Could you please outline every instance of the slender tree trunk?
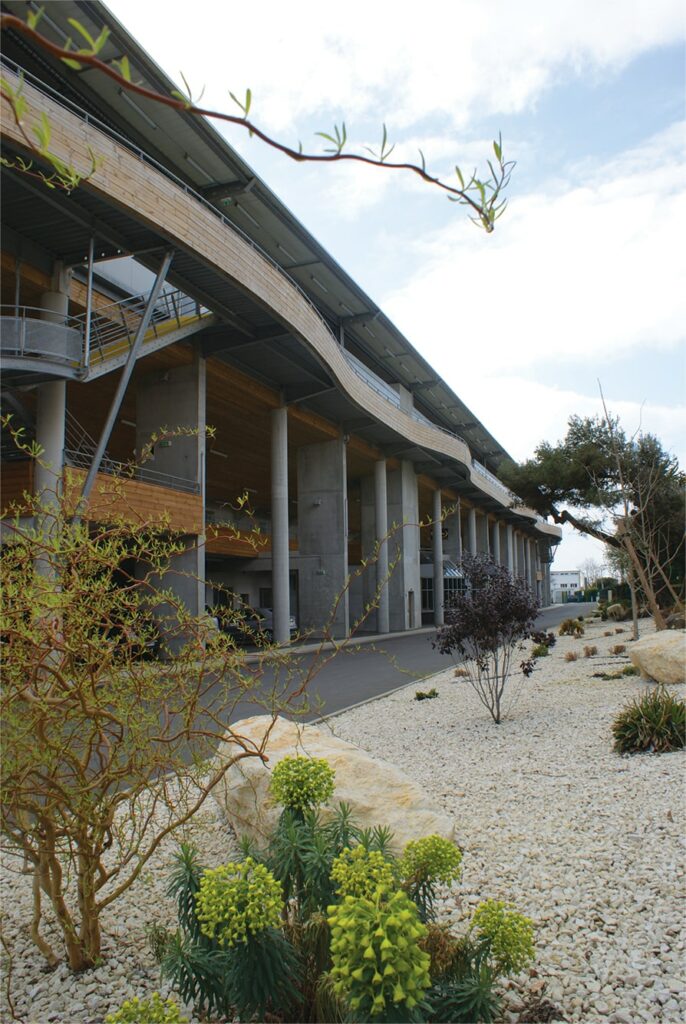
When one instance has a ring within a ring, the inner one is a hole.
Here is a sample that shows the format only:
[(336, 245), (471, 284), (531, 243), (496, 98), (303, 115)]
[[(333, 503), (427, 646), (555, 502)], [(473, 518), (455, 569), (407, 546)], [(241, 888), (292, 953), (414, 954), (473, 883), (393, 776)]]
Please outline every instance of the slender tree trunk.
[(636, 592), (635, 577), (633, 571), (630, 571), (628, 575), (628, 583), (630, 590), (632, 610), (632, 635), (634, 640), (639, 640), (638, 612), (638, 604)]

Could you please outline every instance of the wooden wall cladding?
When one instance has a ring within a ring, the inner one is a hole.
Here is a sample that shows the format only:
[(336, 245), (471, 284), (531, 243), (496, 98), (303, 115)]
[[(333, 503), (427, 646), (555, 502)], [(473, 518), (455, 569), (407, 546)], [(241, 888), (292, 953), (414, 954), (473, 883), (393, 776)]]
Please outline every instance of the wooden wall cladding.
[[(133, 523), (155, 523), (167, 526), (171, 532), (196, 535), (202, 533), (203, 511), (201, 496), (187, 493), (133, 479), (119, 479), (103, 474), (98, 474), (84, 517), (91, 520), (107, 522), (119, 517)], [(85, 477), (85, 470), (67, 468), (65, 472), (65, 485), (67, 492), (76, 499), (82, 487)]]

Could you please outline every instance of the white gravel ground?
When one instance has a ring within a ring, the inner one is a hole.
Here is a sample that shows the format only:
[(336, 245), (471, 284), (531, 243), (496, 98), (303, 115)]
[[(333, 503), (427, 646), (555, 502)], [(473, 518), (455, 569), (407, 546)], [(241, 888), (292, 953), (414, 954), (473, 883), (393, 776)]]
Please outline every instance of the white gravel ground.
[[(335, 733), (398, 765), (427, 788), (437, 802), (456, 819), (458, 840), (465, 850), (463, 881), (444, 895), (443, 913), (460, 931), (476, 904), (487, 897), (510, 900), (537, 923), (537, 961), (529, 976), (518, 978), (506, 991), (505, 1020), (518, 1021), (524, 1003), (542, 995), (560, 1008), (560, 1019), (587, 1022), (683, 1022), (686, 1018), (683, 897), (684, 847), (683, 753), (619, 757), (611, 752), (610, 725), (619, 707), (644, 686), (634, 677), (610, 682), (592, 678), (592, 673), (624, 666), (626, 655), (609, 655), (611, 645), (630, 642), (630, 632), (604, 637), (608, 624), (588, 624), (582, 640), (560, 638), (548, 658), (539, 660), (533, 677), (511, 687), (516, 696), (506, 720), (496, 727), (463, 679), (455, 679), (452, 668), (429, 682), (438, 689), (439, 699), (415, 702), (413, 686), (332, 719)], [(145, 996), (160, 988), (158, 971), (143, 934), (146, 922), (173, 923), (173, 906), (163, 895), (175, 842), (166, 842), (139, 882), (105, 916), (104, 964), (75, 978), (63, 966), (48, 974), (29, 940), (30, 892), (27, 878), (11, 870), (13, 862), (5, 855), (1, 877), (5, 940), (12, 953), (11, 994), (17, 1017), (31, 1023), (95, 1024), (133, 995)], [(211, 804), (185, 833), (201, 848), (206, 864), (214, 865), (233, 856), (236, 841)], [(600, 654), (585, 660), (583, 646), (596, 643)], [(570, 663), (563, 659), (567, 650), (579, 651), (580, 659)], [(4, 999), (2, 1021), (12, 1019)]]

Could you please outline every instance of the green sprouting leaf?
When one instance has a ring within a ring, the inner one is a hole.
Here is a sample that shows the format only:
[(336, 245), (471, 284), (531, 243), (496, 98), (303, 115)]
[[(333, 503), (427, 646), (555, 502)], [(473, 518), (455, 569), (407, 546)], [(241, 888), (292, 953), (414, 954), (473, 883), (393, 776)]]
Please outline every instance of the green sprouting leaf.
[(460, 184), (461, 189), (464, 190), (465, 186), (464, 179), (460, 169), (456, 164), (455, 168), (456, 174)]
[(81, 35), (89, 44), (92, 51), (95, 51), (95, 41), (88, 31), (77, 19), (69, 18), (68, 22), (74, 29), (78, 31)]
[(114, 66), (118, 68), (120, 74), (126, 81), (131, 82), (131, 73), (130, 64), (127, 56), (125, 55), (119, 60), (114, 60), (113, 62)]
[(101, 31), (93, 46), (93, 50), (95, 54), (98, 54), (102, 49), (110, 35), (110, 30), (108, 27), (104, 26)]
[(175, 98), (181, 102), (186, 108), (190, 108), (191, 105), (189, 101), (187, 96), (178, 90), (171, 90), (171, 96)]
[(493, 141), (493, 147), (496, 158), (500, 163), (502, 160), (502, 145), (497, 141)]
[(315, 135), (321, 137), (335, 145), (336, 141), (335, 138), (328, 134), (323, 132), (316, 132)]
[(250, 108), (252, 97), (251, 90), (247, 88), (245, 102), (241, 102), (234, 93), (230, 91), (229, 94), (231, 98), (242, 111), (243, 117), (247, 119), (248, 112)]
[(419, 152), (421, 164), (421, 168), (424, 173), (426, 173), (426, 162), (425, 157), (422, 150), (420, 149), (419, 148)]
[(33, 133), (38, 143), (39, 148), (43, 151), (48, 150), (51, 137), (51, 128), (46, 113), (42, 111), (40, 120), (40, 124), (33, 124), (32, 129)]
[(78, 71), (82, 69), (83, 65), (79, 62), (70, 58), (62, 57), (61, 60), (70, 68)]
[(35, 30), (44, 13), (44, 8), (42, 7), (34, 11), (30, 10), (27, 11), (27, 24), (30, 29)]

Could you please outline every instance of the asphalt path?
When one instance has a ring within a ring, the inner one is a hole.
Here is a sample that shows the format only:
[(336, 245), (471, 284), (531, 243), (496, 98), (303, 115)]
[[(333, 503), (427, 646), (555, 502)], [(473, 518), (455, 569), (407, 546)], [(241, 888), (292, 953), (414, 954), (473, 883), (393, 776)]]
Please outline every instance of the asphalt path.
[[(456, 663), (450, 656), (442, 655), (432, 647), (433, 630), (415, 632), (390, 638), (378, 637), (371, 643), (351, 643), (334, 655), (331, 650), (292, 654), (273, 665), (261, 666), (258, 690), (263, 697), (259, 705), (249, 699), (238, 702), (233, 708), (230, 721), (235, 722), (251, 715), (266, 713), (265, 696), (275, 691), (281, 692), (281, 700), (297, 691), (306, 679), (307, 685), (304, 694), (291, 699), (291, 707), (301, 720), (308, 721), (339, 712), (367, 700), (375, 698), (449, 668)], [(538, 615), (537, 624), (539, 629), (554, 629), (563, 619), (587, 614), (596, 607), (593, 603), (552, 606)]]

